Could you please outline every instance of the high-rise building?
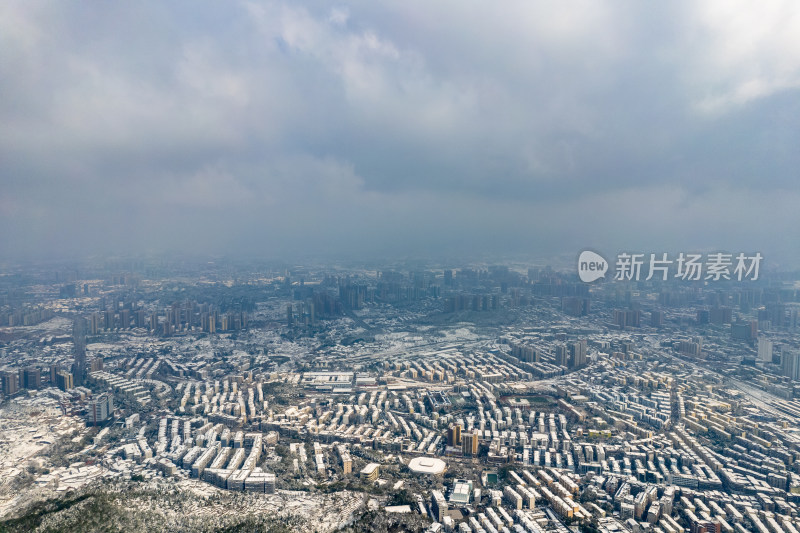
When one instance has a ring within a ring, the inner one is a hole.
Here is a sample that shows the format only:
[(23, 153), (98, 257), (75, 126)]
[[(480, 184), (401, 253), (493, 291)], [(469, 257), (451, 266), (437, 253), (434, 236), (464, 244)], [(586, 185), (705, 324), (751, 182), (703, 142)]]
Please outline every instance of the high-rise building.
[(89, 326), (89, 334), (93, 335), (97, 335), (99, 330), (100, 324), (100, 318), (98, 313), (94, 312), (90, 315)]
[(715, 307), (709, 310), (709, 319), (710, 323), (717, 325), (728, 324), (732, 322), (732, 309), (727, 307)]
[(590, 298), (572, 297), (563, 297), (561, 303), (562, 307), (562, 311), (566, 314), (573, 316), (585, 316), (589, 314), (591, 305), (590, 304)]
[(768, 317), (774, 327), (779, 328), (783, 327), (785, 325), (786, 317), (786, 305), (782, 303), (770, 303), (765, 306)]
[(103, 370), (104, 366), (103, 359), (101, 356), (95, 356), (90, 362), (90, 372), (95, 372)]
[(342, 463), (343, 474), (348, 475), (352, 473), (352, 459), (347, 449), (344, 445), (338, 445), (337, 447)]
[(2, 373), (2, 380), (4, 395), (7, 397), (17, 393), (19, 389), (18, 384), (18, 380), (19, 376), (18, 372), (12, 371), (7, 371)]
[(444, 285), (448, 287), (452, 285), (453, 279), (453, 271), (449, 269), (445, 269), (447, 270), (444, 270)]
[(787, 319), (787, 325), (790, 331), (796, 331), (800, 325), (800, 309), (794, 307), (789, 309), (789, 313)]
[(74, 382), (73, 375), (65, 370), (60, 370), (56, 375), (56, 386), (63, 391), (65, 391), (74, 388)]
[(794, 351), (784, 350), (782, 354), (782, 374), (794, 381), (800, 381), (800, 351)]
[(27, 368), (23, 370), (23, 376), (22, 383), (23, 387), (29, 390), (38, 390), (41, 386), (41, 373), (40, 369), (36, 368)]
[(736, 323), (731, 323), (731, 337), (735, 340), (752, 341), (757, 337), (758, 325), (758, 321), (753, 320), (748, 322)]
[(437, 490), (431, 490), (431, 506), (432, 516), (439, 522), (443, 521), (449, 508), (447, 502), (441, 491)]
[(651, 327), (659, 327), (663, 326), (664, 316), (664, 311), (651, 311), (650, 316), (650, 323)]
[(83, 385), (84, 376), (86, 371), (86, 320), (82, 317), (77, 317), (73, 323), (73, 338), (75, 362), (74, 377), (75, 385), (79, 386)]
[(571, 343), (568, 345), (569, 357), (569, 368), (578, 368), (586, 365), (587, 361), (587, 342), (583, 340)]
[(122, 309), (119, 314), (120, 320), (120, 329), (128, 329), (130, 326), (130, 311), (127, 309)]
[(462, 437), (462, 449), (463, 455), (468, 456), (477, 456), (479, 448), (478, 446), (479, 442), (478, 433), (474, 431), (472, 432), (464, 433)]
[(616, 325), (621, 328), (628, 327), (640, 327), (641, 323), (641, 310), (614, 310), (614, 318)]
[(111, 418), (114, 410), (113, 395), (109, 393), (102, 393), (97, 397), (90, 401), (87, 406), (87, 424), (96, 425), (104, 422)]
[(145, 327), (146, 323), (145, 313), (144, 309), (138, 309), (135, 314), (134, 318), (135, 324), (135, 326), (140, 328)]
[(772, 362), (773, 350), (773, 345), (772, 341), (764, 337), (760, 336), (758, 339), (758, 360), (763, 362), (770, 363)]
[(526, 345), (518, 344), (512, 344), (511, 355), (522, 361), (529, 362), (535, 362), (539, 361), (541, 357), (539, 351), (535, 347)]
[(448, 429), (448, 433), (447, 438), (449, 446), (457, 446), (461, 445), (462, 439), (461, 429), (462, 430), (461, 424), (453, 424)]
[(113, 310), (107, 309), (104, 312), (104, 328), (107, 330), (111, 330), (114, 326), (114, 322), (115, 314)]
[(556, 365), (567, 367), (569, 363), (569, 353), (566, 345), (562, 344), (556, 345), (554, 350), (555, 360)]
[(674, 342), (673, 346), (678, 352), (695, 357), (700, 357), (702, 353), (702, 343), (697, 339), (692, 339), (691, 341), (687, 340), (682, 340)]

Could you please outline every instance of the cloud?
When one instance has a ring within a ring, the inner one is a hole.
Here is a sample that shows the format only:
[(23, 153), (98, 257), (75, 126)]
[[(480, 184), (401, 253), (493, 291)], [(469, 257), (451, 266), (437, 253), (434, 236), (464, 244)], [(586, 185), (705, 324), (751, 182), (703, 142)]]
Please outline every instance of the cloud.
[(0, 8), (0, 222), (8, 229), (0, 239), (5, 256), (167, 250), (219, 253), (397, 255), (438, 253), (567, 252), (599, 242), (610, 247), (655, 244), (731, 249), (761, 239), (767, 249), (784, 250), (786, 240), (777, 232), (763, 231), (769, 219), (794, 228), (800, 218), (787, 202), (795, 197), (800, 104), (800, 14), (791, 0), (763, 2), (677, 2), (655, 6), (631, 2), (509, 2), (503, 9), (452, 2), (308, 3), (282, 2), (112, 4), (96, 7), (10, 1)]
[(800, 88), (800, 36), (797, 31), (800, 26), (800, 11), (790, 2), (769, 2), (761, 5), (745, 1), (727, 2), (715, 1), (694, 4), (691, 18), (693, 30), (699, 34), (698, 53), (694, 56), (693, 74), (705, 87), (706, 94), (695, 103), (701, 111), (709, 113), (727, 112), (758, 99), (766, 98), (777, 93)]

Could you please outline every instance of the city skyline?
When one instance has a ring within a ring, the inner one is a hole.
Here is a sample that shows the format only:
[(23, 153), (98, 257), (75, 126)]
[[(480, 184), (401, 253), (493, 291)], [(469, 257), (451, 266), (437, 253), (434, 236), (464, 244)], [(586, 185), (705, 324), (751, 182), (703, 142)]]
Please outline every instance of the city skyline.
[[(717, 280), (719, 257), (711, 256), (697, 276), (646, 279), (615, 267), (620, 279), (580, 281), (575, 263), (565, 270), (536, 265), (406, 266), (277, 265), (179, 260), (31, 264), (0, 276), (0, 529), (11, 531), (86, 530), (152, 531), (156, 515), (166, 531), (245, 531), (475, 533), (638, 533), (797, 531), (800, 500), (797, 429), (800, 418), (800, 296), (796, 272), (759, 271)], [(609, 261), (592, 253), (587, 262)], [(44, 518), (37, 509), (54, 505)]]

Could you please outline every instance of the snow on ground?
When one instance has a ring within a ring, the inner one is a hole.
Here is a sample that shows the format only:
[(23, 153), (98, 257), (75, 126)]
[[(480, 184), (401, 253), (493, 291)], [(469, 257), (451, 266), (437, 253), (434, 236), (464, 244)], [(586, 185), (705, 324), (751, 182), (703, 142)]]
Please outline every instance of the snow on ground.
[(440, 334), (448, 341), (456, 342), (459, 341), (473, 341), (482, 338), (468, 327), (461, 327), (456, 329), (449, 329), (441, 330)]
[(32, 334), (35, 333), (42, 336), (48, 336), (71, 335), (72, 329), (72, 320), (61, 317), (55, 317), (51, 319), (32, 326), (9, 326), (1, 328), (4, 333), (13, 333), (17, 334), (23, 332)]
[(45, 459), (35, 457), (45, 451), (54, 443), (60, 439), (69, 436), (84, 426), (83, 422), (76, 417), (62, 416), (61, 411), (56, 402), (49, 398), (39, 396), (33, 399), (23, 398), (10, 402), (0, 409), (0, 425), (3, 429), (0, 433), (0, 518), (15, 506), (18, 501), (25, 498), (26, 491), (19, 491), (16, 486), (19, 477), (25, 474), (28, 467), (34, 465), (43, 466), (47, 463)]
[[(185, 479), (176, 482), (179, 490), (192, 496), (184, 512), (217, 517), (228, 515), (236, 516), (248, 513), (269, 515), (278, 517), (295, 516), (309, 520), (302, 531), (325, 533), (336, 530), (347, 523), (353, 518), (353, 514), (363, 502), (364, 495), (345, 491), (329, 494), (325, 494), (280, 490), (273, 494), (246, 493), (226, 491), (195, 479)], [(215, 496), (222, 496), (217, 505), (209, 505), (209, 501), (216, 501)]]

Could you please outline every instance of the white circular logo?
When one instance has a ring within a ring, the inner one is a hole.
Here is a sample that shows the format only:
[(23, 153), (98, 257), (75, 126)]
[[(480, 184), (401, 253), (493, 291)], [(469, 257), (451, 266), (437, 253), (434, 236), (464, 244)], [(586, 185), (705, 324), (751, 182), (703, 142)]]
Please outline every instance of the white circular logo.
[(600, 255), (590, 250), (586, 250), (580, 253), (578, 261), (578, 273), (581, 281), (589, 283), (604, 277), (608, 269), (608, 262)]

